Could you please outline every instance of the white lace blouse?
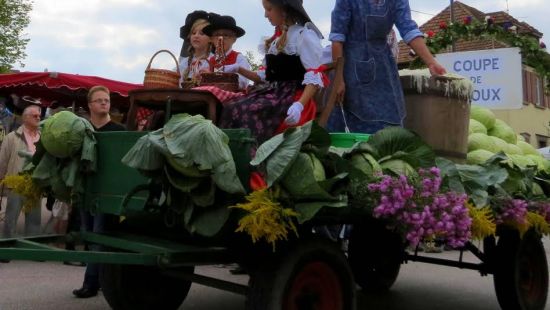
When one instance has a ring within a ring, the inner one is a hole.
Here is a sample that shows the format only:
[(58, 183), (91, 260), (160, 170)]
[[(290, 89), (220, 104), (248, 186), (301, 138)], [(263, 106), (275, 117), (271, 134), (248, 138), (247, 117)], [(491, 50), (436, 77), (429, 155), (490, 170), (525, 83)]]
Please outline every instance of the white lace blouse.
[[(287, 42), (282, 52), (289, 55), (299, 55), (302, 64), (306, 70), (302, 84), (304, 85), (313, 84), (322, 87), (324, 86), (321, 72), (310, 71), (318, 68), (322, 65), (321, 58), (323, 50), (321, 43), (321, 39), (310, 23), (306, 23), (304, 26), (298, 25), (293, 25), (288, 28), (287, 38)], [(264, 55), (269, 54), (277, 55), (279, 53), (277, 49), (277, 43), (280, 38), (276, 38), (271, 44), (268, 50), (266, 52), (264, 41), (259, 47), (259, 52)], [(265, 79), (265, 69), (257, 72), (264, 81)], [(266, 65), (264, 57), (263, 65), (264, 69)]]

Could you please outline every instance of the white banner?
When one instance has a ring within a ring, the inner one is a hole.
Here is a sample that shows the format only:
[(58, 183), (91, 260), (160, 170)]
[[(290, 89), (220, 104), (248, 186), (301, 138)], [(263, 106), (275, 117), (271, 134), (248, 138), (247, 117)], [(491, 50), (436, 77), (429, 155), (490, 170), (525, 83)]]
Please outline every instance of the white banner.
[(472, 97), (472, 104), (483, 106), (490, 109), (520, 109), (523, 105), (522, 64), (520, 50), (519, 48), (504, 48), (498, 49), (471, 51), (440, 54), (436, 55), (438, 61), (450, 72), (469, 78), (474, 83), (474, 93)]

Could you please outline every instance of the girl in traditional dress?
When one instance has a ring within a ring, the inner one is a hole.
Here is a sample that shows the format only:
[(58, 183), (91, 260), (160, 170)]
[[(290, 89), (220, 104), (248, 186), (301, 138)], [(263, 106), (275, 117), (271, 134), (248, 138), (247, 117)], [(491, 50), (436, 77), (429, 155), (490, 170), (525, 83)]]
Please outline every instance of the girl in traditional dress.
[(316, 104), (312, 99), (318, 88), (323, 87), (326, 80), (320, 69), (321, 65), (322, 47), (320, 41), (322, 37), (304, 9), (301, 0), (262, 0), (265, 16), (276, 29), (275, 34), (270, 38), (262, 42), (261, 52), (265, 54), (262, 70), (254, 72), (239, 66), (229, 68), (233, 72), (238, 73), (261, 85), (252, 89), (247, 95), (233, 100), (225, 104), (222, 113), (219, 124), (223, 128), (249, 128), (255, 136), (258, 142), (261, 143), (290, 126), (300, 125), (314, 118), (316, 111)]
[(184, 40), (179, 62), (180, 65), (179, 70), (181, 77), (180, 82), (186, 82), (191, 84), (188, 86), (195, 86), (198, 81), (202, 72), (211, 72), (208, 60), (212, 55), (212, 51), (210, 37), (202, 31), (203, 29), (210, 24), (210, 21), (216, 14), (203, 11), (194, 11), (187, 16), (185, 24), (180, 30), (180, 35)]

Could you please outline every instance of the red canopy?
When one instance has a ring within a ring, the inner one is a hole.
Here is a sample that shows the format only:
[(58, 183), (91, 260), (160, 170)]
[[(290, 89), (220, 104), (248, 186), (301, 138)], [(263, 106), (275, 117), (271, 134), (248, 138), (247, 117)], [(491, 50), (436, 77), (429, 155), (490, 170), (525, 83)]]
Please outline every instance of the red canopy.
[(4, 74), (0, 74), (0, 93), (7, 96), (11, 94), (16, 94), (20, 96), (30, 96), (36, 98), (40, 98), (44, 105), (49, 105), (52, 101), (57, 100), (63, 105), (70, 105), (74, 102), (81, 105), (86, 104), (86, 96), (89, 89), (94, 86), (101, 85), (110, 89), (113, 104), (125, 107), (129, 105), (128, 94), (130, 90), (142, 88), (142, 84), (135, 84), (112, 80), (95, 76), (90, 76), (52, 72), (20, 72), (22, 73)]

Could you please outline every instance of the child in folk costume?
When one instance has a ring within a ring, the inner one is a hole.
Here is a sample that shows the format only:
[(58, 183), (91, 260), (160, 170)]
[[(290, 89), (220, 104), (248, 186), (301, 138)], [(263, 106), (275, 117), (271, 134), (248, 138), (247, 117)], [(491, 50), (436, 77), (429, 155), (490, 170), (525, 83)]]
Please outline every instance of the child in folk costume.
[[(240, 67), (250, 70), (251, 66), (246, 57), (240, 53), (233, 50), (233, 46), (237, 39), (241, 37), (245, 34), (245, 30), (237, 26), (234, 18), (230, 16), (217, 16), (212, 19), (210, 24), (203, 29), (203, 32), (211, 38), (211, 44), (218, 47), (220, 46), (224, 51), (219, 51), (223, 55), (211, 55), (209, 59), (210, 69), (211, 72), (227, 72), (227, 70), (231, 70), (231, 66)], [(245, 77), (239, 74), (239, 89), (245, 90), (249, 84), (249, 80)]]
[(321, 70), (321, 64), (322, 46), (320, 41), (322, 37), (303, 8), (301, 0), (262, 0), (265, 16), (276, 29), (276, 33), (262, 44), (265, 55), (264, 64), (264, 70), (253, 72), (243, 67), (238, 66), (226, 67), (226, 72), (230, 71), (238, 73), (257, 83), (266, 82), (252, 90), (246, 95), (226, 103), (220, 119), (219, 126), (223, 128), (249, 128), (256, 137), (257, 141), (261, 143), (290, 126), (300, 125), (314, 118), (316, 111), (316, 104), (312, 99), (318, 88), (325, 86), (326, 79)]
[(205, 72), (211, 72), (210, 66), (208, 60), (213, 55), (210, 37), (204, 33), (204, 28), (208, 26), (214, 16), (218, 15), (214, 13), (208, 13), (204, 11), (195, 11), (187, 15), (185, 23), (180, 29), (180, 36), (184, 41), (180, 55), (179, 64), (180, 64), (179, 71), (181, 75), (181, 82), (197, 83), (200, 78), (200, 73)]

